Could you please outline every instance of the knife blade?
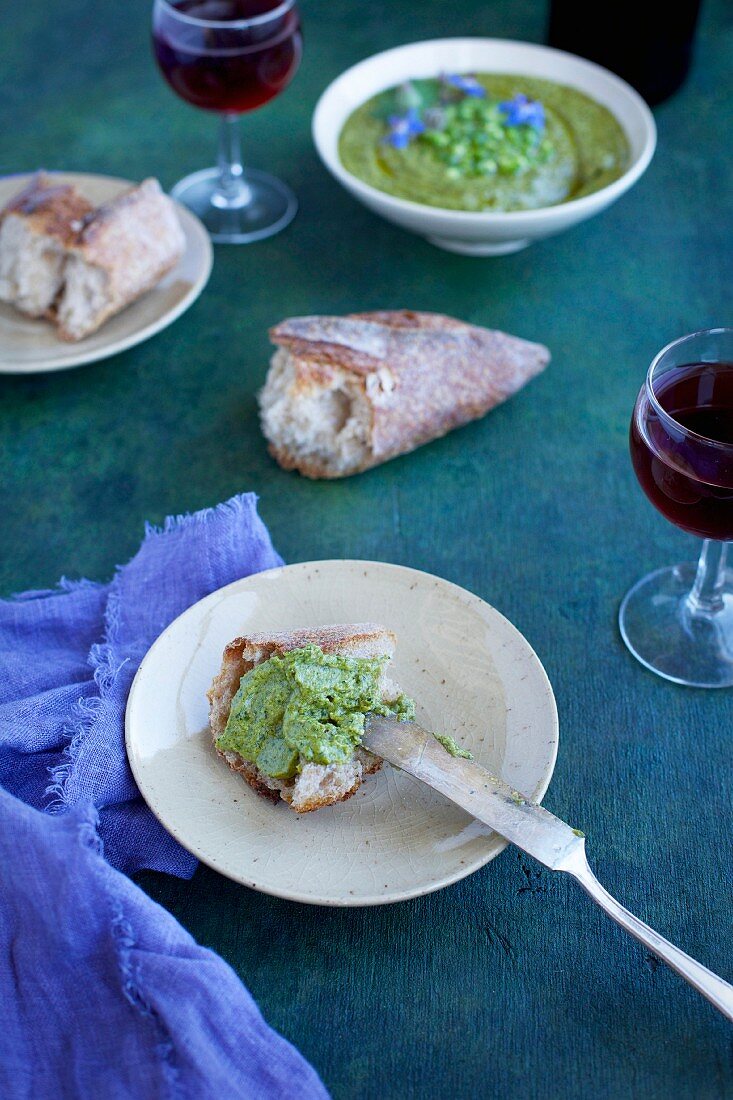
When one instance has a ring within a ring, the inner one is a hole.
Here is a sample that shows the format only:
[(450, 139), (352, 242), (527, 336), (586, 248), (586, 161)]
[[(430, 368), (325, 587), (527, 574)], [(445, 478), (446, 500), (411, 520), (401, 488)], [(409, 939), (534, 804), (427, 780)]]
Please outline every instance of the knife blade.
[(452, 756), (434, 736), (416, 723), (368, 715), (362, 745), (399, 769), (408, 773), (435, 789), (549, 868), (571, 874), (590, 896), (611, 918), (665, 962), (733, 1022), (733, 986), (677, 947), (639, 919), (608, 893), (596, 878), (587, 862), (584, 835), (517, 791), (474, 761)]
[(363, 746), (398, 768), (416, 777), (443, 794), (477, 819), (491, 826), (502, 836), (531, 855), (552, 870), (565, 869), (577, 849), (584, 846), (583, 835), (539, 805), (532, 802), (476, 762), (451, 755), (432, 734), (415, 723), (373, 715), (368, 715)]

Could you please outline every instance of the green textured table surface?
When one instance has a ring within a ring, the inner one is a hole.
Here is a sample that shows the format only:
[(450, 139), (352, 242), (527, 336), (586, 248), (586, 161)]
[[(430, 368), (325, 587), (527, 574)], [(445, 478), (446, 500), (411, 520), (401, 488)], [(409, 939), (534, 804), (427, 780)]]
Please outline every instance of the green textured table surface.
[[(546, 9), (530, 0), (442, 3), (437, 0), (399, 0), (389, 5), (303, 0), (306, 45), (303, 66), (288, 93), (243, 123), (247, 160), (281, 174), (299, 192), (300, 214), (284, 235), (248, 248), (219, 248), (209, 287), (193, 308), (165, 333), (112, 360), (58, 375), (0, 379), (0, 593), (52, 585), (61, 574), (102, 579), (138, 548), (144, 522), (215, 503), (241, 490), (256, 490), (276, 545), (288, 562), (323, 557), (370, 557), (426, 569), (472, 589), (510, 617), (537, 650), (555, 687), (561, 722), (560, 755), (546, 805), (585, 829), (597, 875), (632, 910), (719, 973), (733, 979), (732, 694), (679, 689), (646, 673), (624, 650), (615, 626), (619, 599), (642, 572), (696, 555), (697, 544), (658, 517), (636, 486), (625, 445), (629, 413), (650, 357), (670, 338), (709, 324), (730, 322), (733, 230), (731, 70), (733, 29), (725, 0), (707, 0), (692, 77), (679, 95), (658, 109), (659, 152), (644, 180), (611, 210), (575, 230), (508, 258), (480, 261), (449, 255), (380, 221), (350, 199), (321, 168), (311, 144), (308, 122), (318, 94), (344, 67), (380, 49), (422, 37), (474, 34), (543, 40)], [(467, 880), (425, 899), (369, 910), (329, 911), (261, 896), (200, 868), (190, 884), (152, 873), (139, 876), (145, 889), (236, 968), (270, 1021), (312, 1060), (335, 1097), (733, 1097), (731, 1028), (694, 992), (621, 932), (573, 885), (511, 850)], [(340, 483), (313, 483), (283, 472), (267, 457), (253, 400), (268, 361), (267, 327), (286, 315), (377, 308), (435, 309), (547, 343), (554, 354), (549, 370), (512, 401), (481, 421), (371, 473)], [(26, 171), (38, 166), (161, 179), (165, 186), (213, 159), (214, 119), (175, 100), (153, 67), (148, 46), (148, 3), (25, 0), (1, 40), (0, 172)]]

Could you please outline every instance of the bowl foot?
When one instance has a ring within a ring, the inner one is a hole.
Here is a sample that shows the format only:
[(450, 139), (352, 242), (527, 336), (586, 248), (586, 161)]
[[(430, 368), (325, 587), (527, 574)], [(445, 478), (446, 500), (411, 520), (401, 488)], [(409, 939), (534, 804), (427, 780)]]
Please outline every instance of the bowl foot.
[(426, 239), (434, 245), (447, 251), (463, 255), (479, 257), (507, 255), (522, 250), (532, 242), (528, 239), (520, 239), (498, 242), (471, 242), (437, 236), (430, 236)]

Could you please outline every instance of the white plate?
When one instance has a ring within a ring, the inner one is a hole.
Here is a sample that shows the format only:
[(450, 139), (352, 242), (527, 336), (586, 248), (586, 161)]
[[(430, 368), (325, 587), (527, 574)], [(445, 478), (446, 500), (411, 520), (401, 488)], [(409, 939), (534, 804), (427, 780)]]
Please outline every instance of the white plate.
[[(146, 340), (170, 324), (193, 303), (207, 283), (213, 262), (213, 252), (209, 235), (198, 219), (182, 205), (176, 204), (186, 243), (184, 254), (176, 267), (163, 278), (157, 286), (107, 322), (96, 332), (76, 343), (67, 343), (57, 338), (53, 325), (46, 321), (27, 317), (8, 305), (0, 302), (0, 373), (33, 373), (63, 370), (106, 358)], [(131, 181), (98, 175), (53, 172), (53, 179), (74, 184), (87, 199), (96, 205), (109, 200), (132, 185)], [(24, 187), (32, 176), (28, 174), (0, 178), (0, 209)]]
[(130, 691), (126, 720), (127, 751), (134, 776), (147, 803), (166, 828), (193, 854), (220, 873), (255, 889), (299, 901), (340, 906), (368, 905), (402, 900), (436, 890), (476, 870), (501, 852), (507, 843), (436, 792), (386, 765), (346, 802), (304, 815), (262, 799), (213, 752), (205, 693), (219, 666), (224, 645), (241, 633), (364, 621), (380, 622), (396, 632), (398, 640), (392, 675), (417, 703), (417, 720), (428, 728), (450, 733), (481, 762), (529, 797), (540, 799), (549, 784), (557, 754), (558, 726), (553, 690), (537, 657), (523, 636), (498, 612), (470, 592), (431, 575), (400, 566), (364, 561), (321, 561), (274, 569), (233, 583), (192, 606), (166, 629), (144, 658)]

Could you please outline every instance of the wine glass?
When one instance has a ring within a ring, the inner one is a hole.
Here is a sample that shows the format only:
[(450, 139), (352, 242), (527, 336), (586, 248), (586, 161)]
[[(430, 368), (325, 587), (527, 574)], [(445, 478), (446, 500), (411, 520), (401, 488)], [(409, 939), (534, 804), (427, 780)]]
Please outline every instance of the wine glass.
[(217, 167), (196, 172), (179, 181), (170, 193), (199, 216), (216, 242), (247, 243), (273, 235), (288, 225), (297, 211), (297, 201), (290, 188), (277, 179), (256, 169), (243, 169), (239, 142), (238, 115), (262, 106), (285, 89), (298, 69), (302, 51), (302, 37), (296, 0), (154, 0), (152, 32), (155, 57), (166, 80), (179, 96), (193, 105), (222, 115)]
[(733, 572), (726, 568), (726, 543), (733, 539), (733, 328), (715, 328), (684, 336), (665, 347), (653, 360), (636, 402), (631, 422), (630, 443), (633, 466), (642, 489), (658, 510), (675, 525), (704, 539), (699, 561), (661, 569), (640, 580), (625, 597), (620, 610), (620, 630), (629, 650), (648, 668), (667, 679), (690, 686), (721, 687), (733, 685)]

